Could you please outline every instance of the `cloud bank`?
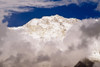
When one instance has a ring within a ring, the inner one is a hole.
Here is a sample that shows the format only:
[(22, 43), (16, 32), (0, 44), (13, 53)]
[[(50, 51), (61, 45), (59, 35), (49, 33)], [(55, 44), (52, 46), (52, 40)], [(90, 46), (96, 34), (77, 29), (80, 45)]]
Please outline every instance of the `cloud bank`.
[(100, 44), (100, 19), (97, 20), (93, 19), (86, 19), (81, 21), (83, 23), (78, 23), (73, 26), (66, 34), (66, 36), (63, 41), (55, 40), (46, 41), (42, 41), (37, 39), (32, 39), (34, 38), (27, 36), (29, 35), (23, 35), (23, 30), (12, 30), (7, 28), (7, 24), (0, 23), (0, 57), (0, 67), (42, 67), (40, 66), (47, 67), (62, 67), (66, 66), (70, 67), (74, 67), (75, 64), (77, 64), (77, 62), (85, 58), (87, 58), (92, 61), (94, 62), (96, 61), (96, 63), (94, 65), (94, 67), (96, 66), (99, 67), (100, 63), (97, 63), (97, 61), (100, 62), (100, 48), (99, 50)]

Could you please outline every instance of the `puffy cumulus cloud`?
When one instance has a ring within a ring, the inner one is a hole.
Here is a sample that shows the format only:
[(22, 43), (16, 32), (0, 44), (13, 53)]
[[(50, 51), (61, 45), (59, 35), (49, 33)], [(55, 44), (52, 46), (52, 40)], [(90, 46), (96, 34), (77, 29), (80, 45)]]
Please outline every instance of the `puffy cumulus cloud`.
[[(67, 45), (68, 48), (68, 46), (71, 47), (71, 50), (80, 50), (78, 51), (83, 50), (83, 52), (82, 56), (84, 56), (84, 55), (90, 60), (97, 63), (94, 64), (94, 67), (99, 67), (100, 63), (100, 44), (99, 46), (100, 42), (99, 39), (100, 41), (100, 25), (99, 27), (100, 23), (100, 19), (96, 20), (98, 19), (86, 19), (81, 21), (83, 22), (72, 27), (72, 29), (68, 32), (64, 41)], [(79, 56), (81, 54), (80, 52)], [(99, 64), (98, 62), (99, 60)]]
[(98, 5), (96, 9), (97, 10), (99, 11), (100, 10), (99, 5), (100, 7), (99, 2), (100, 4), (99, 0), (28, 0), (30, 1), (24, 0), (12, 0), (14, 1), (8, 0), (0, 0), (0, 20), (1, 22), (5, 14), (6, 15), (10, 16), (11, 15), (11, 11), (24, 12), (29, 11), (33, 8), (20, 8), (23, 7), (30, 6), (28, 7), (32, 6), (30, 7), (36, 7), (49, 8), (57, 6), (67, 5), (66, 6), (73, 3), (78, 5), (83, 2), (88, 2), (86, 3), (91, 2), (98, 3)]
[[(94, 65), (94, 67), (96, 66), (99, 67), (100, 63), (99, 63), (100, 61), (100, 47), (99, 49), (100, 45), (99, 46), (100, 42), (100, 19), (97, 20), (93, 19), (87, 19), (80, 21), (83, 23), (78, 23), (76, 24), (67, 32), (65, 37), (63, 41), (56, 40), (44, 41), (36, 39), (34, 39), (30, 36), (22, 34), (23, 30), (15, 30), (9, 29), (7, 28), (7, 24), (0, 23), (0, 67), (65, 67), (63, 66), (70, 67), (74, 67), (75, 64), (77, 64), (77, 62), (85, 58), (87, 58), (92, 61), (94, 62), (96, 61), (96, 63)], [(97, 62), (98, 60), (99, 62)]]

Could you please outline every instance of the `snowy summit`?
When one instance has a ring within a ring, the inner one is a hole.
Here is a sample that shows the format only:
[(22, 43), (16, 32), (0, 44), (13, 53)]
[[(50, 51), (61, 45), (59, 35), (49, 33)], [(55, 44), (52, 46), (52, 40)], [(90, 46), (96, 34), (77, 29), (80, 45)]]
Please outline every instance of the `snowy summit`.
[(40, 18), (42, 19), (36, 19), (38, 18), (30, 20), (28, 23), (20, 27), (14, 28), (11, 29), (18, 29), (16, 30), (21, 29), (23, 29), (24, 32), (23, 33), (33, 37), (34, 38), (45, 39), (50, 40), (52, 38), (53, 39), (57, 38), (55, 39), (60, 39), (64, 38), (65, 35), (67, 31), (71, 28), (73, 24), (80, 22), (80, 20), (73, 18), (65, 18), (61, 16), (57, 15), (53, 16), (47, 16)]

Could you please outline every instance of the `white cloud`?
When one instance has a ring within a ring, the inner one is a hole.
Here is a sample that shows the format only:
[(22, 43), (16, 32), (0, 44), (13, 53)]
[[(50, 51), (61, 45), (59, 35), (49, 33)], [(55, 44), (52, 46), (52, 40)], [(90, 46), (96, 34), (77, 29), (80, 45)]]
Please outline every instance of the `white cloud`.
[[(66, 52), (59, 51), (61, 50), (56, 47), (58, 47), (58, 43), (60, 46), (62, 44), (59, 44), (58, 41), (52, 41), (52, 40), (49, 42), (41, 42), (43, 41), (39, 42), (38, 40), (32, 39), (30, 36), (29, 39), (26, 35), (27, 39), (26, 39), (24, 35), (21, 34), (22, 31), (20, 30), (15, 31), (7, 29), (6, 25), (4, 24), (0, 24), (2, 27), (0, 28), (0, 32), (3, 32), (0, 35), (0, 66), (3, 67), (14, 67), (12, 66), (19, 67), (30, 67), (28, 66), (33, 67), (41, 67), (39, 66), (43, 65), (47, 67), (49, 65), (51, 67), (56, 67), (60, 66), (60, 67), (68, 65), (71, 66), (72, 64), (72, 67), (75, 63), (76, 62), (77, 64), (77, 60), (78, 60), (82, 57), (79, 58), (79, 59), (74, 58), (72, 55), (73, 53), (75, 56), (79, 56), (75, 54), (75, 53), (81, 52), (79, 53), (83, 53), (83, 50), (77, 51), (77, 49), (74, 53), (73, 51), (69, 53), (69, 51), (66, 55)], [(69, 57), (73, 58), (73, 59), (73, 61), (69, 59)], [(75, 59), (76, 59), (75, 61), (74, 59)]]

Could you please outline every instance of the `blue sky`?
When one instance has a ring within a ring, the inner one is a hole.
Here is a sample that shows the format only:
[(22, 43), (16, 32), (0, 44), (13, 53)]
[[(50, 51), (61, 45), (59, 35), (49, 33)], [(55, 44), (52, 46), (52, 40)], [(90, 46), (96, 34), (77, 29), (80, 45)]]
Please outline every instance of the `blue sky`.
[[(72, 3), (66, 6), (67, 5), (62, 5), (50, 7), (51, 8), (46, 7), (42, 7), (28, 6), (21, 6), (17, 8), (24, 9), (31, 9), (28, 11), (24, 11), (20, 12), (20, 11), (9, 10), (11, 13), (11, 15), (5, 15), (3, 20), (1, 21), (5, 22), (8, 22), (8, 26), (10, 27), (14, 27), (21, 26), (25, 24), (29, 21), (34, 18), (40, 18), (44, 16), (48, 16), (55, 15), (57, 14), (66, 18), (75, 18), (80, 19), (95, 18), (99, 18), (100, 16), (100, 11), (98, 11), (94, 10), (98, 7), (98, 1), (97, 3), (95, 2), (83, 2), (78, 5), (76, 3)], [(47, 1), (54, 2), (58, 2), (62, 0), (49, 0)], [(69, 2), (73, 0), (68, 0)]]

